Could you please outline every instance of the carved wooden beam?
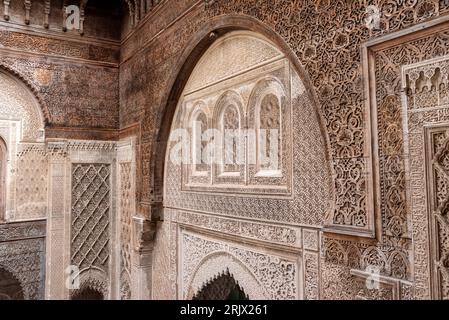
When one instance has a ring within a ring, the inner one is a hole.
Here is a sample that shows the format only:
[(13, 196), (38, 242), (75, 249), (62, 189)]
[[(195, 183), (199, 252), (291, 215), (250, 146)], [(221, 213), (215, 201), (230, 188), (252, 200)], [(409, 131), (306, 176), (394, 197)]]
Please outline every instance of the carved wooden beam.
[(45, 0), (44, 7), (44, 27), (48, 29), (49, 27), (49, 18), (51, 10), (51, 0)]
[(24, 1), (25, 13), (25, 24), (29, 25), (30, 23), (30, 16), (31, 4), (31, 0), (26, 0)]
[(4, 7), (4, 19), (7, 21), (9, 21), (10, 17), (9, 14), (9, 10), (10, 0), (5, 0), (3, 1)]

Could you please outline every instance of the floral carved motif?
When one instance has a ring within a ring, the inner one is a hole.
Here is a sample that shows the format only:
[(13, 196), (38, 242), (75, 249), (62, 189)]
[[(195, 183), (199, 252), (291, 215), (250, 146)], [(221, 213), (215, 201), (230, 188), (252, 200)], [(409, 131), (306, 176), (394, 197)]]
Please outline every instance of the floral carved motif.
[[(243, 285), (249, 286), (241, 288), (252, 298), (287, 299), (296, 299), (298, 294), (295, 282), (297, 274), (297, 266), (294, 262), (275, 256), (261, 253), (222, 242), (218, 242), (188, 233), (182, 235), (183, 243), (182, 264), (183, 285), (185, 298), (197, 292), (189, 292), (193, 287), (196, 291), (202, 288), (205, 283), (200, 283), (200, 279), (208, 280), (218, 273), (226, 272), (227, 266), (231, 272), (235, 270), (245, 270), (245, 277), (241, 279), (242, 274), (233, 274), (237, 281)], [(206, 268), (200, 268), (203, 264), (209, 266)], [(204, 272), (213, 272), (210, 275), (202, 273)], [(199, 277), (194, 275), (201, 273)]]

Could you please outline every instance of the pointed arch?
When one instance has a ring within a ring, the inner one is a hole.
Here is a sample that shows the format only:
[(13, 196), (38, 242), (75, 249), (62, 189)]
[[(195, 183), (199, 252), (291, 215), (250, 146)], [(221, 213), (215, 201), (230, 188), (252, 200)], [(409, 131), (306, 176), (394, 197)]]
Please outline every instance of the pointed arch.
[[(294, 52), (281, 36), (255, 18), (244, 15), (231, 15), (216, 17), (208, 21), (190, 40), (182, 53), (167, 82), (170, 84), (162, 95), (162, 101), (166, 101), (161, 115), (156, 121), (156, 128), (159, 128), (153, 146), (151, 160), (152, 176), (150, 189), (153, 198), (152, 202), (154, 208), (163, 208), (164, 181), (165, 163), (169, 138), (174, 117), (176, 113), (178, 102), (194, 69), (207, 50), (220, 38), (231, 32), (239, 30), (257, 33), (270, 40), (285, 56), (292, 64), (307, 89), (307, 95), (313, 106), (323, 140), (328, 171), (332, 175), (333, 169), (330, 163), (331, 156), (330, 141), (323, 114), (319, 106), (319, 101), (313, 85), (307, 73)], [(335, 198), (335, 191), (332, 183), (332, 198)]]
[(28, 89), (36, 101), (37, 106), (38, 106), (43, 118), (44, 126), (48, 126), (51, 122), (51, 118), (50, 113), (48, 107), (40, 93), (38, 87), (35, 86), (31, 80), (18, 71), (0, 61), (0, 71), (10, 76), (10, 77), (18, 79), (20, 83)]
[(270, 299), (270, 295), (262, 284), (257, 279), (257, 278), (239, 259), (227, 252), (215, 252), (203, 258), (193, 273), (188, 286), (186, 289), (184, 298), (190, 300), (212, 279), (218, 275), (224, 274), (228, 274), (234, 278), (236, 282), (251, 300), (263, 300)]

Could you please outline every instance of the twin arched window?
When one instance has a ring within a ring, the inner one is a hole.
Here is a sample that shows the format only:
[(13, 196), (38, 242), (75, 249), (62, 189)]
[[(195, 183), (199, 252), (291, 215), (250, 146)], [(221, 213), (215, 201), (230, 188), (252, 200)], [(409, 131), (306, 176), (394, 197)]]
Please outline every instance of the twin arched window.
[[(249, 179), (277, 179), (282, 177), (283, 160), (282, 156), (283, 144), (283, 99), (286, 95), (281, 83), (271, 79), (263, 79), (253, 89), (247, 100), (249, 106), (245, 107), (244, 98), (238, 93), (231, 90), (226, 92), (213, 104), (202, 101), (196, 103), (192, 109), (191, 125), (192, 131), (192, 147), (193, 168), (192, 173), (196, 182), (212, 182), (222, 183), (231, 182), (243, 183), (245, 179), (245, 167), (249, 173)], [(208, 118), (207, 114), (214, 115)], [(210, 146), (214, 146), (213, 151)], [(211, 177), (210, 172), (214, 172)], [(198, 177), (203, 177), (200, 181)]]

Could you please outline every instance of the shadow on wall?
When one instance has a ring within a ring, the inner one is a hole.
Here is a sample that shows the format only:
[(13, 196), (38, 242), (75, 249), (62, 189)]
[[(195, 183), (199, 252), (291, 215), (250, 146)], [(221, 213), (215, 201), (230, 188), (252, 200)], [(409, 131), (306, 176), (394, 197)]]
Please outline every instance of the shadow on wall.
[(230, 275), (229, 271), (225, 271), (227, 272), (213, 278), (194, 296), (192, 300), (249, 300), (248, 296), (236, 281), (232, 275)]
[(102, 293), (94, 289), (90, 288), (86, 288), (84, 289), (72, 296), (71, 300), (104, 300), (104, 297)]
[(20, 282), (14, 277), (12, 273), (4, 269), (0, 268), (0, 300), (24, 300), (24, 296), (22, 288)]

